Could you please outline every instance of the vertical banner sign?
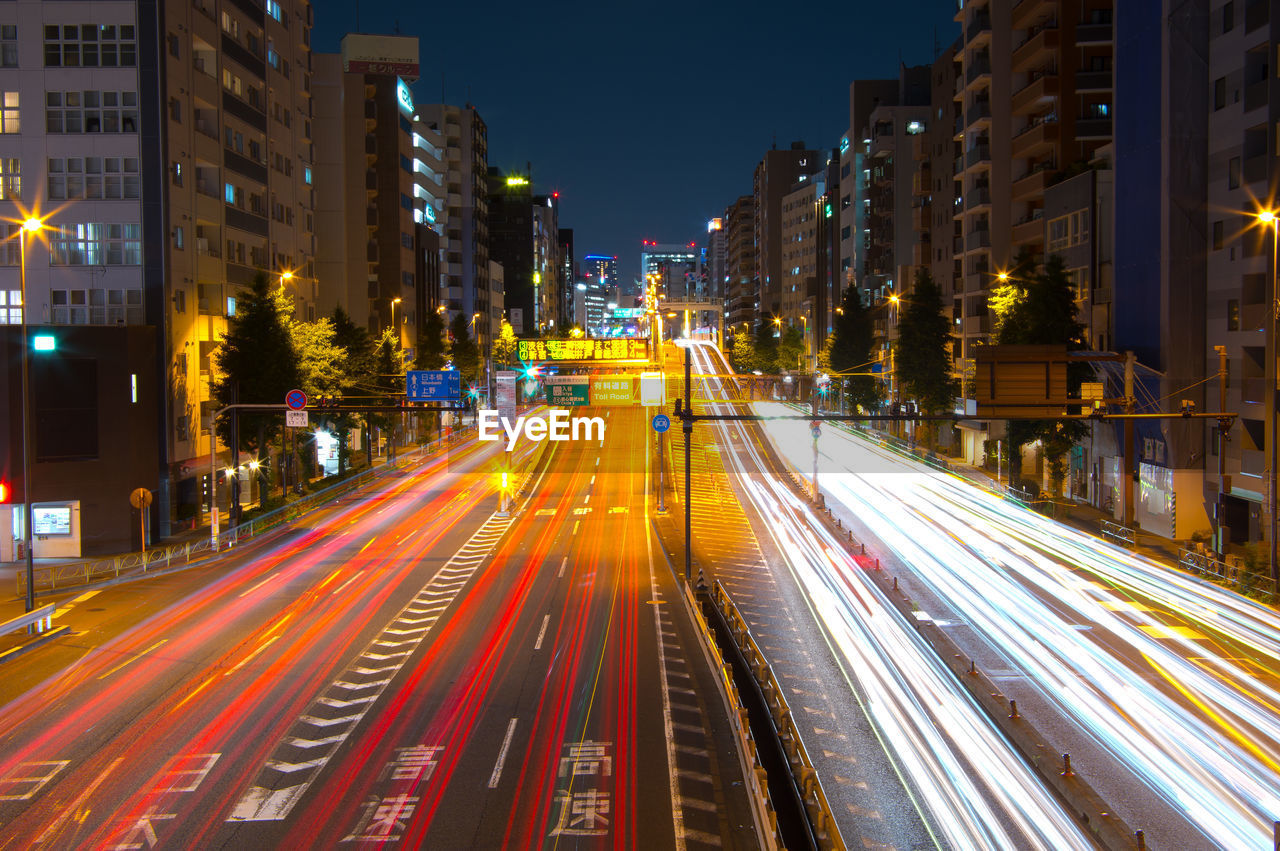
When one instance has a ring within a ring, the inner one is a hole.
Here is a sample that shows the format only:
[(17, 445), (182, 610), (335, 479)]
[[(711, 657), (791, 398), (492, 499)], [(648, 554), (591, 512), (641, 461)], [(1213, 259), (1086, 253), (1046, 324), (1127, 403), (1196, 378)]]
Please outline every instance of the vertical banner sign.
[(496, 407), (499, 417), (507, 419), (513, 423), (516, 418), (516, 384), (518, 376), (517, 371), (504, 370), (495, 372), (496, 386)]

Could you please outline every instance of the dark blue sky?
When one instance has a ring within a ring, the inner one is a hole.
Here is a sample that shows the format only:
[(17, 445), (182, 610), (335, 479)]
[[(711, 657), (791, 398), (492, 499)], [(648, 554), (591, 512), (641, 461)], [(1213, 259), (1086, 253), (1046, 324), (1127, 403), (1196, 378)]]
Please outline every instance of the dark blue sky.
[[(638, 274), (641, 239), (702, 244), (706, 223), (740, 195), (751, 193), (753, 166), (776, 139), (779, 148), (801, 139), (814, 147), (835, 147), (848, 124), (848, 83), (855, 78), (896, 76), (898, 60), (915, 65), (933, 61), (935, 40), (944, 47), (959, 33), (952, 17), (956, 0), (827, 4), (732, 2), (575, 3), (411, 2), (404, 0), (359, 3), (359, 32), (393, 32), (420, 37), (421, 78), (413, 88), (418, 102), (440, 102), (442, 82), (446, 102), (475, 104), (488, 126), (491, 165), (520, 170), (532, 162), (536, 192), (561, 192), (561, 226), (574, 228), (577, 259), (589, 253), (617, 254), (623, 279)], [(316, 0), (313, 50), (336, 53), (342, 33), (357, 30), (356, 3)]]

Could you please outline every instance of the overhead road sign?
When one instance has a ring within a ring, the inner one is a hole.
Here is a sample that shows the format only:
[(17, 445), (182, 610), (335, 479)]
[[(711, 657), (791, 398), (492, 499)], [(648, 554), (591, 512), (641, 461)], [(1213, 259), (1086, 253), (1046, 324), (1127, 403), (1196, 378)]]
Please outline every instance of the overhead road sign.
[(406, 373), (406, 401), (417, 402), (455, 400), (461, 397), (461, 378), (459, 370), (411, 370)]
[(543, 382), (546, 392), (546, 397), (548, 405), (573, 406), (584, 406), (589, 404), (589, 376), (553, 376), (545, 378)]
[(591, 376), (590, 391), (590, 404), (594, 406), (640, 406), (638, 375), (603, 375), (601, 376)]
[(613, 339), (521, 339), (517, 345), (517, 356), (522, 362), (532, 363), (572, 361), (603, 362), (648, 361), (647, 341), (642, 339), (617, 338)]

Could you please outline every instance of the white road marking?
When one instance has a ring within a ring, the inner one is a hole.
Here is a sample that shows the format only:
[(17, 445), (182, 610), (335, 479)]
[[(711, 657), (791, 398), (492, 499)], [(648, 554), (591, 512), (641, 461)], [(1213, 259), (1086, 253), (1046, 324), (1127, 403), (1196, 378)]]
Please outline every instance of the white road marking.
[(271, 644), (277, 640), (281, 636), (273, 636), (258, 647), (233, 667), (224, 673), (224, 677), (229, 676), (238, 670), (266, 649)]
[(534, 646), (534, 650), (538, 652), (541, 648), (549, 622), (549, 614), (544, 616), (539, 633)]
[(566, 555), (562, 560), (559, 570), (557, 574), (557, 578), (562, 578), (567, 564), (568, 558)]
[(517, 718), (511, 718), (494, 768), (487, 786), (492, 789), (497, 788), (503, 767), (514, 732), (517, 722)]
[(121, 663), (98, 677), (99, 681), (107, 677), (146, 655), (148, 653), (166, 643), (168, 639), (162, 639), (143, 651)]
[(269, 576), (245, 591), (238, 595), (241, 599), (259, 588), (263, 585), (279, 577), (280, 573), (276, 573)]
[(593, 473), (593, 475), (590, 480), (589, 485), (593, 486), (595, 482), (596, 478), (596, 477)]
[[(0, 795), (0, 801), (12, 801), (29, 800), (64, 768), (69, 764), (69, 760), (57, 761), (32, 761), (18, 763), (9, 774), (0, 779), (0, 789), (10, 788), (10, 783), (15, 790), (26, 784), (33, 784), (23, 792), (16, 791)], [(31, 774), (32, 771), (45, 771), (45, 774)], [(28, 772), (19, 776), (18, 771)]]
[(358, 578), (359, 578), (359, 574), (354, 574), (345, 582), (331, 593), (331, 596), (339, 593)]
[(64, 808), (62, 812), (45, 830), (35, 841), (34, 845), (40, 845), (56, 831), (67, 818), (76, 814), (84, 803), (112, 771), (123, 761), (125, 757), (119, 757), (114, 760), (91, 782), (71, 804)]

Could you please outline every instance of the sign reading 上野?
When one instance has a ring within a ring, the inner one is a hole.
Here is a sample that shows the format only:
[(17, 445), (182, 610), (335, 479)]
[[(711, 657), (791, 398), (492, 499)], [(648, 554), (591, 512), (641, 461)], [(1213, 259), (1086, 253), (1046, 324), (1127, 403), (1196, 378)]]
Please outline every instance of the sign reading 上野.
[(589, 402), (589, 378), (585, 376), (554, 376), (545, 378), (543, 382), (546, 392), (547, 403), (551, 405), (570, 406), (586, 406)]
[(406, 373), (406, 399), (411, 402), (456, 400), (461, 397), (461, 379), (459, 370), (411, 370)]
[(533, 363), (567, 361), (611, 362), (648, 360), (647, 341), (642, 339), (621, 338), (604, 340), (592, 339), (526, 339), (518, 341), (517, 356), (522, 362)]
[(626, 375), (602, 375), (591, 377), (590, 390), (590, 404), (594, 406), (640, 406), (638, 377)]

